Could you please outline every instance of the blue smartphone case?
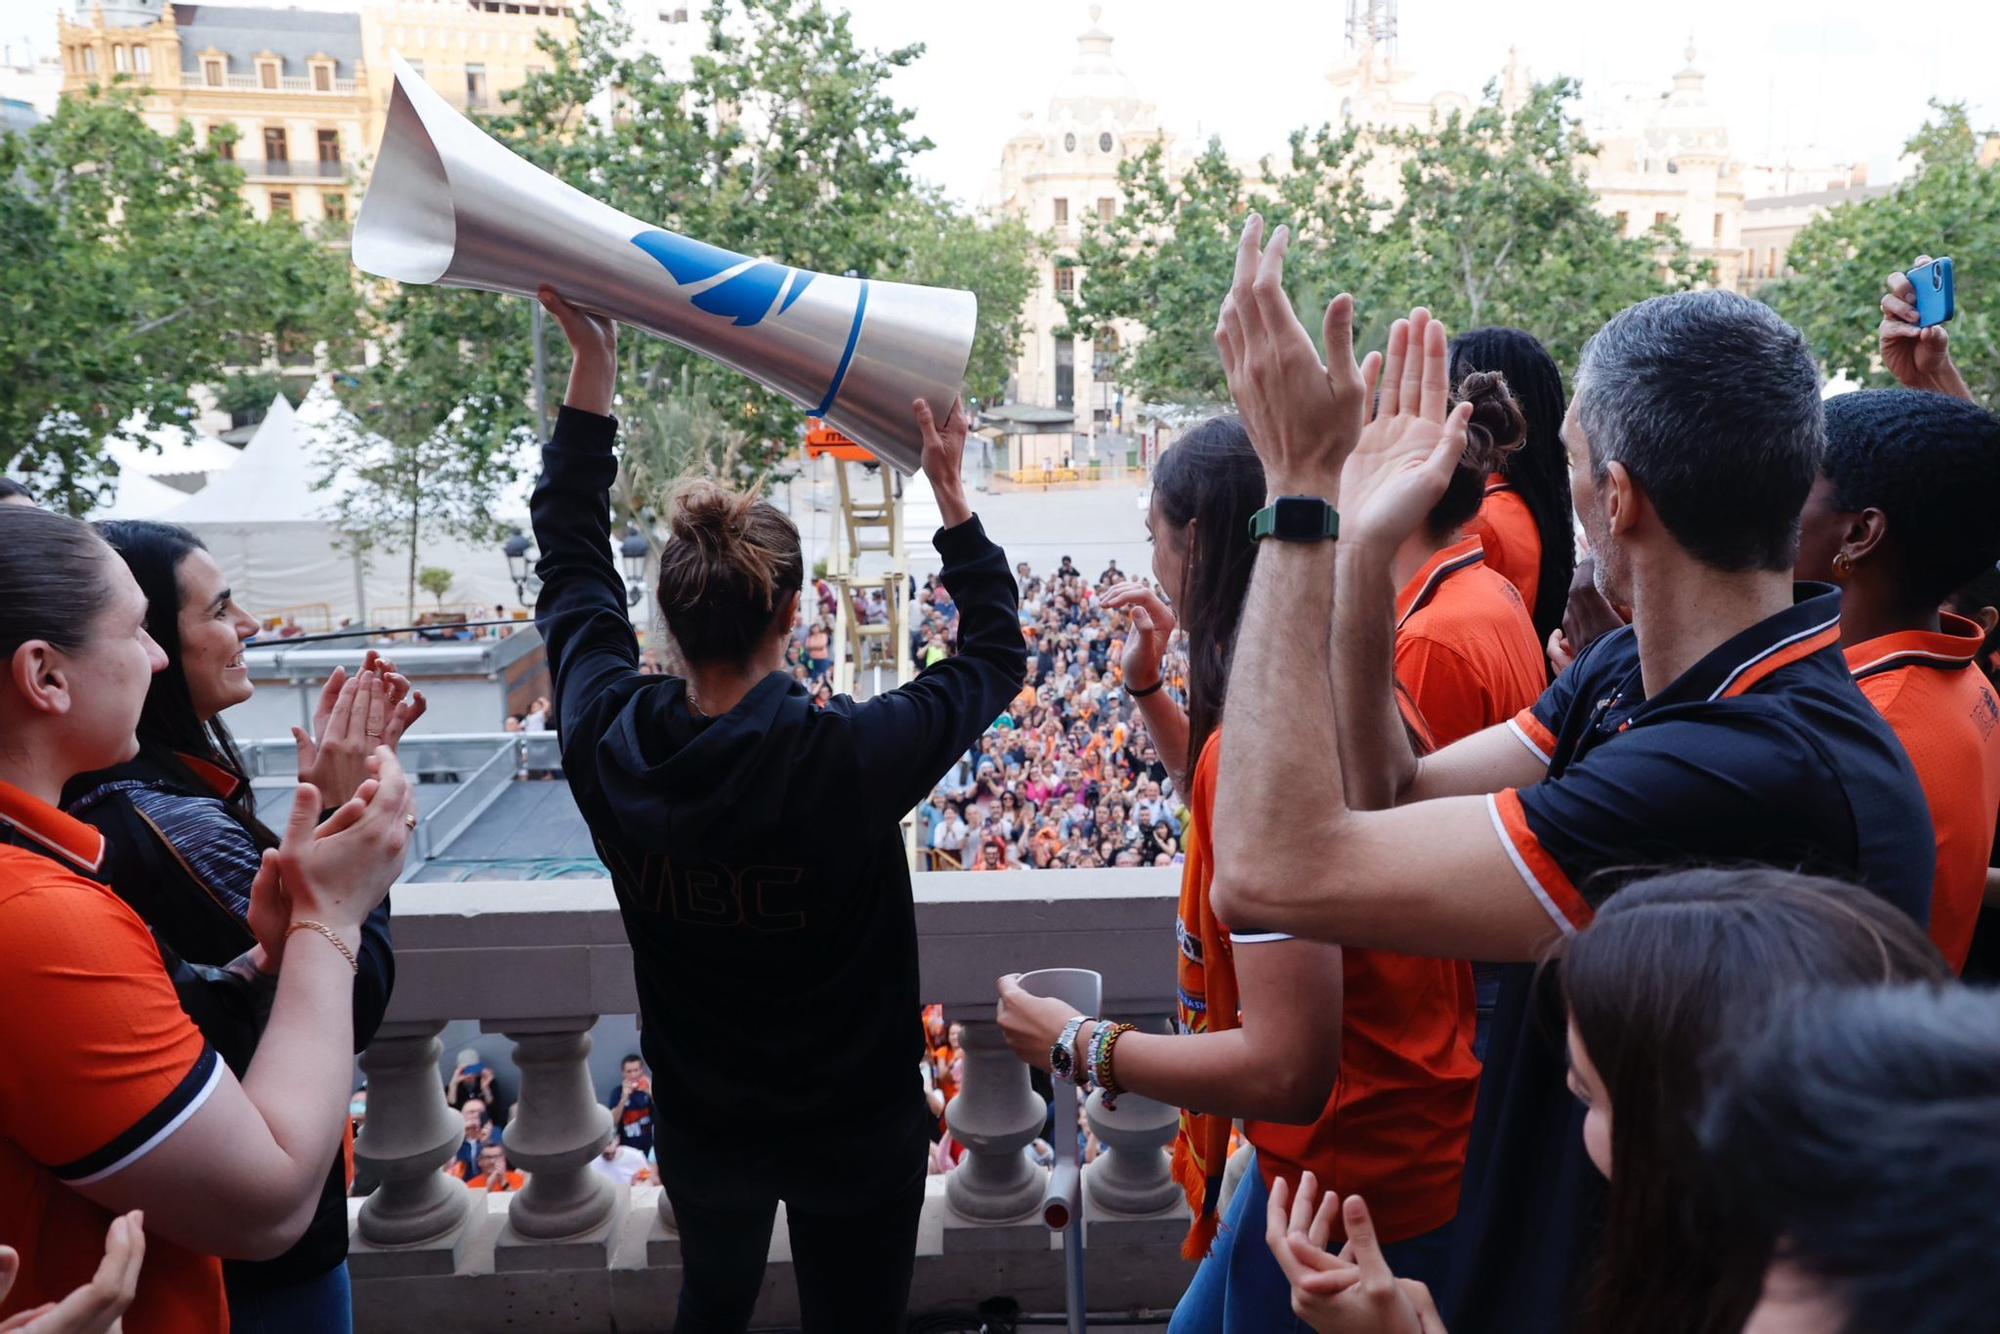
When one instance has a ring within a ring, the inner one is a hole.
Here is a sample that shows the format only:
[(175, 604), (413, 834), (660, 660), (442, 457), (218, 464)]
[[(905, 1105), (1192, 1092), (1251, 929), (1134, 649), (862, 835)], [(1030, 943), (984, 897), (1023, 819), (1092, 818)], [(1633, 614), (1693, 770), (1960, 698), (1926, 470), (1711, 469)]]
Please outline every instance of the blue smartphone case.
[(1909, 271), (1907, 275), (1915, 289), (1919, 328), (1929, 328), (1949, 321), (1955, 316), (1955, 302), (1953, 264), (1949, 257), (1941, 257)]

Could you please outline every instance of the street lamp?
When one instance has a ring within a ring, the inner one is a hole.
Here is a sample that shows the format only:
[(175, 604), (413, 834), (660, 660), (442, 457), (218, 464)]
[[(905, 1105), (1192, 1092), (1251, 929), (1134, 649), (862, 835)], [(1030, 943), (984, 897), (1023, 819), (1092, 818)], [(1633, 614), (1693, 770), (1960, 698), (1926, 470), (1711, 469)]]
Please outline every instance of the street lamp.
[(625, 582), (628, 608), (636, 607), (645, 596), (645, 577), (648, 552), (648, 544), (636, 525), (629, 524), (619, 547)]
[(533, 544), (527, 536), (516, 530), (503, 544), (503, 550), (508, 564), (509, 572), (516, 589), (518, 604), (525, 605), (531, 603), (541, 586), (541, 581), (535, 573), (528, 554)]

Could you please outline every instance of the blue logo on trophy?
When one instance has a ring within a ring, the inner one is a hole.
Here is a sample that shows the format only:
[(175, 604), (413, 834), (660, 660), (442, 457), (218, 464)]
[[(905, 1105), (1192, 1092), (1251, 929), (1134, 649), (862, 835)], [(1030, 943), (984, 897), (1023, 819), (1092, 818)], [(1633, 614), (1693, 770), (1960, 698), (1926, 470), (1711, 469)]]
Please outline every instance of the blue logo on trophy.
[(678, 285), (708, 284), (688, 299), (695, 307), (711, 315), (727, 318), (740, 327), (753, 327), (772, 314), (790, 308), (816, 275), (811, 272), (747, 257), (664, 230), (652, 230), (633, 237), (631, 242), (660, 262)]

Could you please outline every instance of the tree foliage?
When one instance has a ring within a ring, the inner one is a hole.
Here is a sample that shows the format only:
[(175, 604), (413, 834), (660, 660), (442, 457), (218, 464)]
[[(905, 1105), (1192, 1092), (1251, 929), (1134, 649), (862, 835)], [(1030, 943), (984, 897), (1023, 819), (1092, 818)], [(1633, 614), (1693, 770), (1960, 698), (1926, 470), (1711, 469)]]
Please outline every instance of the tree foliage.
[(1919, 254), (1950, 255), (1960, 275), (1956, 317), (1949, 327), (1953, 358), (1978, 401), (2000, 403), (2000, 323), (1980, 283), (2000, 271), (2000, 166), (1980, 166), (1978, 140), (1963, 104), (1934, 104), (1934, 115), (1905, 147), (1918, 160), (1915, 172), (1884, 196), (1836, 207), (1801, 230), (1787, 252), (1789, 275), (1765, 287), (1760, 295), (1803, 332), (1830, 373), (1843, 373), (1864, 384), (1894, 384), (1877, 359), (1877, 330), (1886, 274), (1907, 268)]
[(186, 424), (196, 413), (190, 390), (223, 381), (228, 367), (260, 364), (270, 353), (309, 354), (316, 341), (353, 337), (358, 307), (349, 271), (292, 222), (256, 222), (240, 200), (241, 172), (209, 147), (197, 147), (188, 126), (166, 136), (147, 126), (122, 87), (63, 98), (53, 118), (22, 133), (0, 136), (0, 254), (4, 254), (9, 315), (0, 329), (0, 467), (26, 477), (49, 504), (80, 514), (108, 497), (116, 471), (102, 447), (142, 415), (153, 425)]
[[(1572, 365), (1584, 339), (1613, 312), (1648, 296), (1693, 285), (1708, 275), (1675, 232), (1626, 239), (1597, 209), (1579, 161), (1592, 150), (1571, 111), (1575, 84), (1559, 80), (1536, 86), (1520, 107), (1507, 108), (1492, 85), (1475, 108), (1411, 130), (1304, 128), (1291, 135), (1289, 160), (1249, 182), (1215, 140), (1177, 177), (1171, 174), (1158, 147), (1120, 166), (1126, 207), (1113, 221), (1087, 224), (1075, 262), (1084, 271), (1065, 303), (1070, 330), (1083, 339), (1129, 324), (1145, 330), (1144, 342), (1122, 346), (1118, 375), (1144, 397), (1157, 402), (1220, 403), (1228, 396), (1212, 340), (1214, 321), (1233, 271), (1235, 245), (1244, 217), (1254, 208), (1265, 216), (1267, 230), (1289, 224), (1295, 234), (1286, 268), (1292, 299), (1316, 337), (1326, 301), (1342, 290), (1357, 297), (1360, 345), (1380, 346), (1395, 316), (1423, 303), (1454, 327), (1509, 322), (1539, 334), (1563, 364)], [(1397, 200), (1371, 196), (1365, 186), (1368, 166), (1383, 155), (1399, 163)]]

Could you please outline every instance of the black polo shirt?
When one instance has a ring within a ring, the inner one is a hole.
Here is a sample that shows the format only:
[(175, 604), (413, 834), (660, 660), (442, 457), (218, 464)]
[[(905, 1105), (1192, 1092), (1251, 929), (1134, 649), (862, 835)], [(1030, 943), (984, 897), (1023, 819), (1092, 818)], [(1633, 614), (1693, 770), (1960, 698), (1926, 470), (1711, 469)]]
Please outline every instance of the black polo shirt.
[[(1588, 925), (1598, 907), (1623, 884), (1659, 869), (1702, 864), (1757, 863), (1820, 873), (1863, 884), (1925, 924), (1936, 848), (1925, 799), (1903, 747), (1854, 684), (1838, 644), (1839, 594), (1823, 585), (1799, 585), (1794, 605), (1725, 642), (1651, 699), (1644, 694), (1636, 634), (1628, 627), (1598, 640), (1510, 727), (1549, 768), (1544, 782), (1489, 797), (1490, 816), (1523, 880), (1566, 935)], [(1597, 1248), (1605, 1186), (1581, 1148), (1582, 1107), (1565, 1087), (1564, 1016), (1552, 973), (1512, 964), (1505, 969), (1470, 1145), (1456, 1241), (1451, 1326), (1455, 1333), (1567, 1329)]]

